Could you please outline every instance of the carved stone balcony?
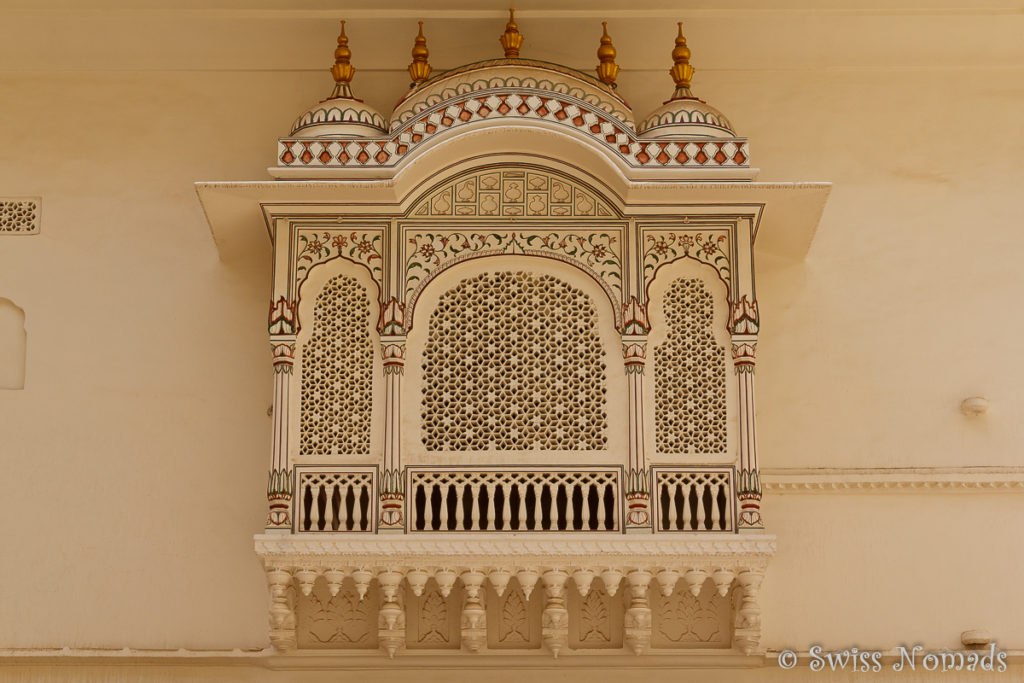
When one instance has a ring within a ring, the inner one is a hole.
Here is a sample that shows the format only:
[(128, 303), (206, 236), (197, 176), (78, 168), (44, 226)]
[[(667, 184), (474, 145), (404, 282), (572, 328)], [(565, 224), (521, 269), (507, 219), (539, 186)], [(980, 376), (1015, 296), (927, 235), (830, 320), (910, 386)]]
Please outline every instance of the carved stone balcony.
[(766, 534), (690, 533), (631, 535), (601, 531), (497, 534), (486, 532), (421, 532), (413, 534), (275, 533), (256, 536), (256, 550), (264, 564), (272, 598), (270, 610), (272, 643), (282, 652), (329, 649), (354, 654), (379, 651), (391, 657), (413, 650), (460, 650), (484, 655), (545, 650), (555, 657), (599, 652), (644, 655), (704, 652), (753, 654), (758, 651), (761, 623), (758, 593), (766, 565), (775, 548), (775, 537)]

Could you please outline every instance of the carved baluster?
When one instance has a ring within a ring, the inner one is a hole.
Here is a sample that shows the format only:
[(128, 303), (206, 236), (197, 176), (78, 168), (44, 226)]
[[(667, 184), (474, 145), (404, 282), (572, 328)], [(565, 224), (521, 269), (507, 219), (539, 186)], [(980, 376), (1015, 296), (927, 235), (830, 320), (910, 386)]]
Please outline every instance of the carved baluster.
[(379, 611), (378, 624), (378, 638), (380, 645), (387, 653), (389, 658), (393, 658), (397, 651), (405, 646), (405, 631), (406, 623), (404, 607), (404, 598), (400, 590), (400, 583), (403, 577), (402, 573), (388, 569), (379, 573), (377, 577), (381, 589), (382, 603)]
[(455, 484), (455, 497), (456, 505), (455, 510), (456, 530), (460, 531), (464, 529), (464, 499), (466, 486)]
[(350, 484), (346, 481), (342, 481), (339, 485), (339, 493), (340, 499), (338, 513), (338, 531), (347, 531), (349, 518), (347, 508), (348, 497), (350, 488)]
[(606, 530), (606, 516), (605, 495), (608, 485), (603, 486), (598, 486), (597, 524), (598, 530)]
[(319, 504), (319, 500), (321, 489), (321, 485), (319, 482), (310, 486), (311, 494), (310, 519), (309, 531), (317, 531), (320, 529), (319, 525), (320, 519)]
[(716, 482), (710, 486), (711, 498), (711, 526), (712, 530), (719, 530), (721, 517), (720, 514), (718, 502), (720, 490), (722, 486), (721, 483)]
[(440, 530), (445, 531), (449, 530), (449, 511), (448, 500), (451, 493), (451, 485), (439, 487), (441, 491), (440, 502)]
[(464, 600), (461, 624), (462, 646), (475, 654), (487, 643), (486, 613), (483, 600), (482, 584), (485, 577), (483, 573), (475, 570), (470, 570), (461, 573), (464, 591)]
[(626, 611), (624, 622), (626, 643), (636, 655), (640, 655), (647, 651), (650, 645), (652, 620), (648, 597), (649, 586), (652, 576), (648, 571), (636, 570), (627, 574), (629, 606)]
[(480, 484), (470, 484), (470, 495), (471, 505), (470, 509), (471, 517), (471, 530), (475, 531), (480, 530)]
[(588, 484), (581, 484), (579, 488), (581, 495), (581, 530), (590, 530), (590, 511), (589, 496), (592, 491), (592, 485)]
[(483, 527), (485, 530), (496, 529), (495, 520), (495, 485), (492, 481), (485, 485), (488, 495), (488, 500), (485, 523)]
[(362, 530), (363, 511), (362, 506), (362, 495), (366, 485), (354, 484), (353, 487), (354, 499), (352, 520), (353, 520), (352, 531), (358, 531)]
[(338, 515), (335, 506), (335, 493), (340, 491), (340, 484), (332, 482), (327, 486), (325, 510), (325, 531), (329, 531), (342, 530), (334, 525), (338, 522)]
[(697, 495), (696, 500), (697, 504), (696, 511), (696, 530), (705, 530), (706, 512), (704, 502), (704, 494), (708, 491), (709, 487), (706, 482), (699, 482), (696, 486)]
[(691, 519), (692, 517), (690, 501), (690, 496), (692, 487), (690, 481), (686, 481), (681, 484), (683, 493), (682, 500), (683, 507), (681, 516), (682, 520), (682, 530), (686, 531), (691, 529)]
[(511, 523), (511, 485), (507, 483), (502, 486), (503, 497), (502, 520), (502, 529), (506, 531), (510, 529)]
[(760, 585), (764, 574), (759, 570), (748, 569), (740, 571), (737, 577), (742, 593), (736, 621), (734, 640), (744, 654), (751, 654), (757, 650), (761, 636), (761, 611), (758, 601)]
[(668, 492), (668, 530), (676, 530), (677, 528), (678, 515), (676, 503), (676, 495), (679, 491), (679, 484), (666, 484), (666, 489)]
[(542, 508), (541, 495), (545, 487), (542, 481), (534, 483), (533, 488), (535, 494), (534, 515), (534, 526), (533, 530), (543, 530), (542, 517)]
[(565, 600), (565, 584), (568, 578), (568, 574), (560, 570), (549, 570), (542, 575), (545, 592), (545, 604), (542, 619), (542, 639), (555, 658), (568, 644), (568, 613)]
[(526, 497), (527, 485), (521, 482), (516, 482), (515, 485), (518, 496), (519, 503), (518, 510), (518, 522), (517, 531), (523, 531), (527, 530), (527, 523), (528, 517)]
[[(433, 524), (433, 505), (432, 498), (434, 490), (433, 485), (424, 483), (422, 487), (424, 494), (424, 531), (430, 531), (434, 529)], [(415, 506), (413, 506), (413, 514), (415, 514)], [(411, 528), (413, 529), (417, 528), (414, 524)]]
[(573, 495), (575, 487), (572, 483), (567, 481), (565, 484), (566, 500), (565, 527), (567, 531), (573, 531), (574, 529), (575, 514), (573, 504)]
[(282, 652), (286, 652), (296, 647), (295, 619), (294, 605), (287, 592), (292, 583), (292, 576), (285, 570), (278, 568), (268, 568), (266, 572), (271, 598), (271, 604), (269, 612), (270, 630), (270, 639), (274, 648)]

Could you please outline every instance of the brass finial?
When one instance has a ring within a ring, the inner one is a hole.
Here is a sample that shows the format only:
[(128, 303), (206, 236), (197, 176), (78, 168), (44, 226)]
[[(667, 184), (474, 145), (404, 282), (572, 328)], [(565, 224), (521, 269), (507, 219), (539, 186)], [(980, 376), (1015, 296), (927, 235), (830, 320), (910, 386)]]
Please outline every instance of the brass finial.
[(614, 61), (617, 53), (615, 48), (612, 43), (612, 40), (607, 31), (607, 22), (602, 22), (603, 32), (597, 54), (600, 62), (596, 69), (599, 80), (613, 88), (616, 87), (616, 77), (620, 67)]
[(352, 97), (350, 84), (356, 69), (350, 64), (351, 52), (348, 46), (348, 39), (345, 32), (345, 23), (342, 19), (340, 33), (337, 40), (337, 47), (335, 51), (335, 64), (331, 67), (331, 72), (336, 84), (332, 97)]
[(500, 37), (499, 40), (504, 49), (505, 59), (515, 59), (519, 57), (519, 53), (524, 37), (519, 31), (514, 19), (514, 9), (510, 8), (509, 13), (509, 20), (506, 26), (505, 31)]
[(672, 52), (674, 64), (669, 73), (675, 81), (676, 89), (672, 99), (678, 99), (682, 97), (692, 97), (689, 91), (694, 72), (694, 68), (689, 63), (691, 52), (686, 43), (682, 28), (682, 22), (678, 22), (678, 34), (675, 40), (675, 46)]
[(423, 32), (423, 22), (419, 21), (419, 34), (416, 36), (414, 46), (411, 52), (413, 60), (410, 64), (408, 68), (409, 73), (412, 80), (411, 86), (417, 85), (423, 82), (428, 78), (432, 68), (428, 62), (429, 52)]

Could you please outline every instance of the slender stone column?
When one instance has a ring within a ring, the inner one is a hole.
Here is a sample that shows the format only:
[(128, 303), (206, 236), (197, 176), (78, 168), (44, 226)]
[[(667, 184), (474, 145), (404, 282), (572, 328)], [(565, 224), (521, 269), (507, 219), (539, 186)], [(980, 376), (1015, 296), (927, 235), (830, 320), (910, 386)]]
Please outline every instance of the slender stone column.
[(294, 362), (295, 337), (274, 336), (271, 342), (274, 372), (274, 386), (272, 412), (272, 442), (271, 453), (272, 459), (267, 492), (268, 500), (268, 518), (266, 524), (266, 530), (290, 530), (292, 525), (291, 515), (292, 503), (292, 471), (289, 452), (290, 437), (288, 420), (290, 405), (290, 396)]
[(400, 586), (403, 574), (389, 568), (378, 573), (377, 578), (382, 594), (382, 602), (378, 616), (378, 638), (380, 645), (391, 659), (401, 649), (405, 646), (406, 632), (406, 621), (404, 599)]
[(404, 529), (404, 479), (402, 475), (401, 448), (401, 421), (402, 387), (406, 348), (406, 331), (404, 327), (404, 306), (395, 299), (390, 299), (383, 308), (379, 327), (385, 387), (384, 412), (384, 436), (383, 440), (384, 462), (383, 477), (380, 488), (380, 511), (379, 528), (383, 531)]
[(739, 480), (736, 487), (740, 511), (738, 525), (740, 530), (759, 530), (764, 528), (760, 509), (762, 496), (757, 451), (754, 375), (758, 324), (757, 304), (744, 297), (734, 304), (732, 314), (732, 354), (738, 385), (739, 423)]
[(644, 390), (644, 375), (649, 327), (646, 308), (634, 298), (623, 307), (623, 327), (622, 346), (627, 385), (628, 425), (626, 501), (627, 508), (626, 531), (651, 530), (650, 508), (651, 504), (645, 453)]

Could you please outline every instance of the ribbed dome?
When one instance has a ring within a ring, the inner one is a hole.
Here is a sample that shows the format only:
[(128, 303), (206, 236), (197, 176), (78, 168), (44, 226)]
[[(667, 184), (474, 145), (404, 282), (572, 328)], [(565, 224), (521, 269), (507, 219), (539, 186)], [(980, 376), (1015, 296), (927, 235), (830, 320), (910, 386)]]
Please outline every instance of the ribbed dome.
[(723, 138), (735, 137), (735, 133), (730, 122), (720, 110), (693, 96), (686, 88), (682, 97), (674, 97), (644, 119), (637, 127), (638, 134), (646, 138), (656, 138), (674, 136)]
[(371, 137), (383, 135), (387, 128), (387, 122), (377, 111), (360, 100), (349, 97), (332, 97), (318, 103), (299, 116), (292, 126), (291, 135), (302, 137)]

